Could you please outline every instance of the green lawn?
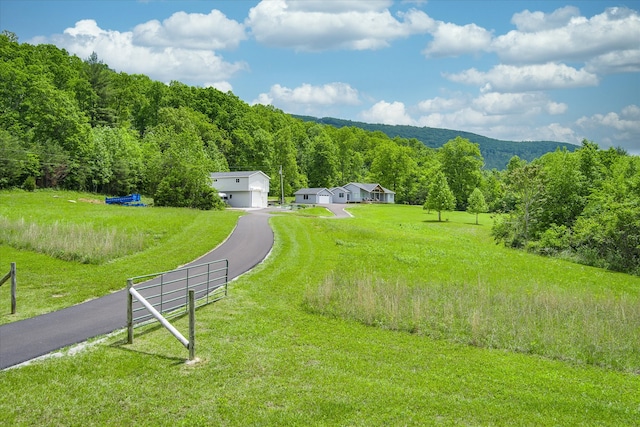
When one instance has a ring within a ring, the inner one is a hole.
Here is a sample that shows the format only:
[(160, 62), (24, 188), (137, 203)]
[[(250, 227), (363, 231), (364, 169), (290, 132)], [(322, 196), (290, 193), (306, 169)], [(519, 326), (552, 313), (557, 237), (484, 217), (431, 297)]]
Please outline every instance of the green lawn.
[[(97, 195), (58, 191), (39, 191), (32, 193), (21, 191), (2, 191), (0, 195), (0, 218), (11, 224), (22, 223), (38, 232), (32, 240), (44, 247), (43, 251), (53, 247), (54, 256), (32, 250), (20, 250), (6, 242), (6, 231), (0, 238), (0, 275), (8, 273), (11, 261), (17, 264), (17, 314), (10, 315), (10, 297), (8, 285), (0, 287), (0, 324), (22, 319), (76, 304), (124, 288), (128, 277), (169, 270), (189, 262), (217, 246), (229, 235), (241, 214), (237, 211), (220, 212), (167, 208), (124, 207), (93, 203), (102, 200)], [(129, 237), (142, 243), (135, 251), (97, 263), (87, 263), (65, 260), (65, 249), (53, 244), (64, 240), (68, 253), (74, 250), (72, 234), (79, 226), (87, 233), (102, 236), (94, 244), (97, 253), (105, 248), (104, 237), (114, 234), (124, 237), (118, 241), (125, 245)]]
[[(472, 214), (448, 213), (449, 223), (432, 222), (436, 214), (426, 214), (418, 207), (390, 206), (353, 206), (354, 218), (340, 220), (279, 214), (271, 219), (277, 241), (268, 261), (231, 284), (229, 298), (196, 311), (196, 354), (200, 360), (192, 366), (185, 363), (188, 352), (169, 333), (156, 327), (137, 330), (133, 345), (125, 344), (125, 333), (116, 334), (77, 354), (47, 360), (0, 373), (0, 413), (6, 425), (377, 425), (636, 425), (640, 416), (640, 378), (637, 373), (499, 348), (485, 348), (459, 342), (454, 329), (437, 339), (421, 331), (411, 333), (382, 322), (371, 325), (342, 311), (340, 301), (334, 301), (334, 310), (321, 315), (312, 298), (330, 283), (379, 283), (409, 288), (483, 286), (504, 293), (512, 286), (514, 294), (552, 289), (582, 298), (591, 297), (619, 301), (639, 295), (640, 279), (496, 247), (489, 236), (490, 218), (482, 215), (480, 226), (475, 226)], [(187, 318), (177, 319), (176, 327), (186, 332)]]

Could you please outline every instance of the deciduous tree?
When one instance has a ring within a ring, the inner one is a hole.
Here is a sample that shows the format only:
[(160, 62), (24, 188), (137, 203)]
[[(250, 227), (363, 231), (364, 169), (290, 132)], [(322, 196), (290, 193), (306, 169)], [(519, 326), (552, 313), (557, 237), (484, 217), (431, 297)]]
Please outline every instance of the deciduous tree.
[(476, 226), (478, 223), (478, 217), (479, 213), (487, 212), (488, 207), (487, 206), (484, 196), (482, 192), (479, 188), (475, 188), (469, 197), (468, 200), (467, 212), (475, 214), (476, 222)]
[(473, 189), (480, 186), (482, 177), (481, 172), (484, 162), (478, 144), (471, 143), (469, 140), (461, 137), (458, 137), (445, 143), (438, 152), (438, 156), (442, 166), (442, 170), (447, 178), (450, 187), (456, 199), (456, 208), (462, 210), (466, 209), (467, 198), (471, 193)]
[(438, 211), (438, 221), (442, 222), (441, 217), (441, 211), (452, 210), (455, 208), (455, 197), (448, 184), (447, 179), (443, 172), (439, 171), (435, 175), (433, 181), (429, 187), (429, 193), (426, 201), (424, 205), (424, 209), (432, 209)]

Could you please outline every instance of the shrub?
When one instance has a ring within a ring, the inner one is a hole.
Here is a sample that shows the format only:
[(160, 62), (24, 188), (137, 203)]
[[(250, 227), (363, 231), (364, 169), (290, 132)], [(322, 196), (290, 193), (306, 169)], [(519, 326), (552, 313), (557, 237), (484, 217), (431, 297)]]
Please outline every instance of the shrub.
[(32, 192), (35, 191), (36, 187), (36, 182), (35, 177), (31, 176), (28, 176), (24, 181), (22, 187), (24, 190)]

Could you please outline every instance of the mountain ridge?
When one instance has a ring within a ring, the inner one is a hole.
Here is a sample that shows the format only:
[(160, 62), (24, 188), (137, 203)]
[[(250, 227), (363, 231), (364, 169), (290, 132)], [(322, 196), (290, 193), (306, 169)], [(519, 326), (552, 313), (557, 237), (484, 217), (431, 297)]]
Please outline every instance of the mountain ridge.
[(458, 136), (465, 138), (474, 143), (479, 143), (481, 153), (485, 161), (485, 169), (505, 169), (510, 159), (516, 155), (524, 160), (531, 161), (549, 152), (564, 148), (570, 151), (577, 149), (578, 145), (554, 141), (512, 141), (495, 139), (470, 132), (440, 128), (421, 127), (405, 125), (374, 124), (330, 117), (319, 118), (311, 116), (290, 115), (304, 121), (309, 121), (332, 126), (337, 128), (346, 127), (355, 127), (370, 131), (380, 131), (391, 138), (398, 137), (409, 139), (414, 138), (431, 148), (439, 148), (448, 141)]

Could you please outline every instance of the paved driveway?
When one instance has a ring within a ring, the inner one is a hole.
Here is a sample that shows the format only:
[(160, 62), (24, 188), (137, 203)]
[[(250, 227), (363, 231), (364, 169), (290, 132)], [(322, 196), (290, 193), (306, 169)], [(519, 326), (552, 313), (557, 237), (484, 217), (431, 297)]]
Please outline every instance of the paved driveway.
[[(0, 369), (4, 369), (94, 337), (126, 327), (127, 298), (126, 289), (112, 294), (54, 312), (0, 326)], [(268, 254), (273, 246), (274, 236), (268, 223), (269, 215), (264, 211), (253, 211), (239, 219), (238, 224), (228, 239), (218, 247), (189, 265), (196, 265), (222, 259), (229, 259), (229, 281), (246, 272), (262, 261)]]

